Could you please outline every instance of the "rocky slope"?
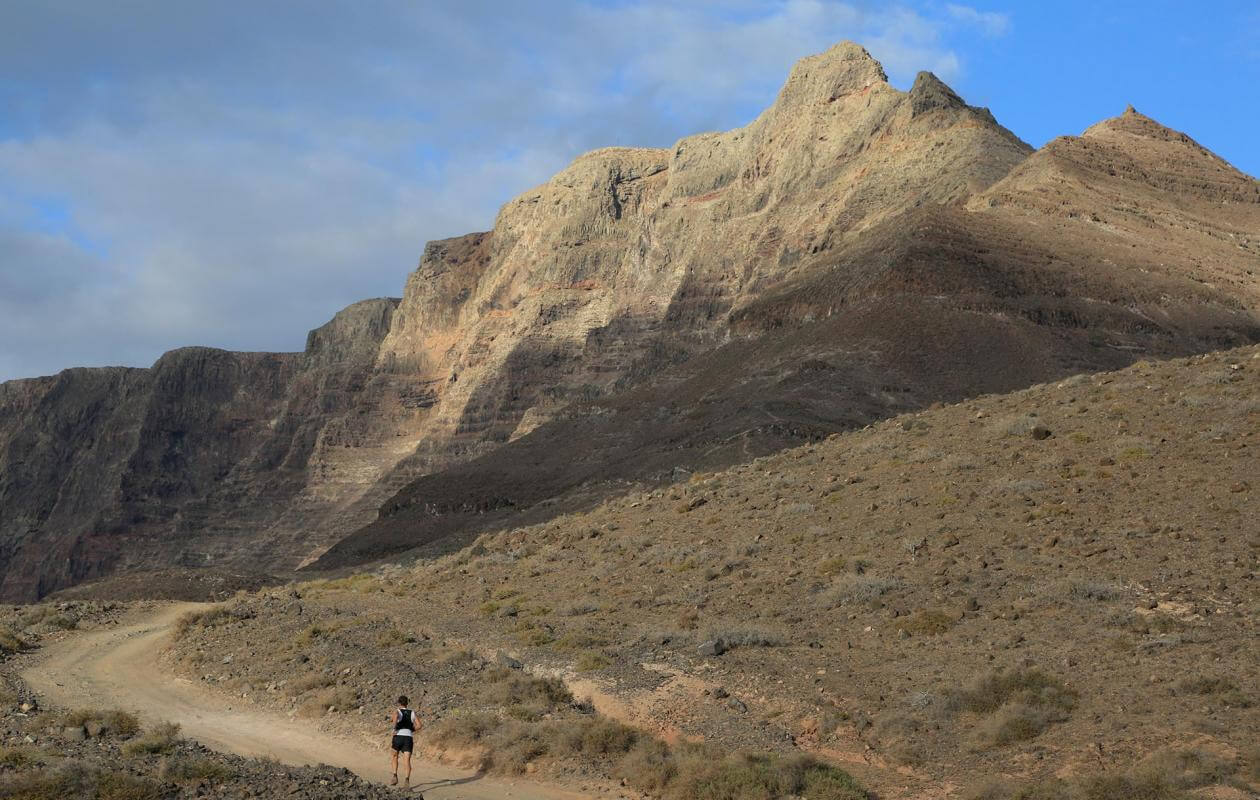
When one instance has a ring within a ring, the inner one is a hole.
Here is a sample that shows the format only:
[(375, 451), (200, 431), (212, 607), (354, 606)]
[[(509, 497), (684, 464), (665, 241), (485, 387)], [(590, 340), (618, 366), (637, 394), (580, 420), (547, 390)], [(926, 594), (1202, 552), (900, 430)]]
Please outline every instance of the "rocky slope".
[[(918, 412), (663, 487), (640, 487), (583, 512), (484, 534), (459, 553), (385, 565), (369, 573), (253, 593), (190, 623), (170, 655), (196, 681), (337, 724), (355, 724), (355, 704), (374, 709), (401, 686), (424, 686), (431, 746), (482, 711), (496, 715), (486, 728), (520, 725), (490, 760), (518, 770), (546, 770), (554, 752), (536, 743), (547, 722), (524, 691), (497, 691), (515, 670), (562, 678), (577, 698), (592, 697), (596, 710), (672, 740), (701, 740), (726, 751), (810, 752), (842, 766), (883, 798), (1129, 798), (1250, 797), (1260, 786), (1260, 690), (1250, 678), (1260, 670), (1260, 523), (1250, 511), (1260, 484), (1260, 346), (1189, 358), (1151, 362)], [(343, 692), (349, 710), (327, 710), (333, 691)], [(1078, 793), (1056, 779), (1079, 779), (1095, 789)]]
[(625, 480), (664, 480), (676, 470), (728, 464), (912, 408), (1088, 370), (1120, 366), (1144, 355), (1179, 355), (1260, 339), (1254, 273), (1260, 262), (1258, 185), (1182, 136), (1133, 113), (1100, 125), (1078, 139), (1057, 140), (1036, 153), (926, 72), (901, 93), (860, 46), (844, 44), (797, 64), (773, 106), (744, 129), (685, 138), (670, 149), (607, 149), (584, 155), (546, 184), (506, 204), (491, 231), (429, 244), (400, 301), (379, 300), (353, 305), (311, 336), (305, 353), (272, 355), (176, 350), (149, 370), (77, 370), (0, 388), (0, 596), (23, 600), (119, 568), (209, 565), (284, 569), (318, 558), (322, 567), (357, 562), (520, 514), (547, 515), (596, 500)]

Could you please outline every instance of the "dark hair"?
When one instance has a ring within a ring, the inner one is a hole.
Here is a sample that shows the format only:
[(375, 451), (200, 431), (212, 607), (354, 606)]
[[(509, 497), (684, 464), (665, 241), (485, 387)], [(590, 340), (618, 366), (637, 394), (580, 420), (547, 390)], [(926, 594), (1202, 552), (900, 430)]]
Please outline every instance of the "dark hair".
[(409, 701), (407, 696), (403, 695), (398, 698), (398, 704), (404, 707), (408, 705)]

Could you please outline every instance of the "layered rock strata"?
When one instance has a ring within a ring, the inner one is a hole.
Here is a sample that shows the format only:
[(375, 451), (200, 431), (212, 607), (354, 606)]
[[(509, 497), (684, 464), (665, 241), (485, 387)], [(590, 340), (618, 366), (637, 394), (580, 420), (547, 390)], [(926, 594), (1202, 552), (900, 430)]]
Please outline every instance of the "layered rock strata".
[(902, 93), (860, 46), (843, 44), (797, 64), (773, 106), (742, 130), (684, 138), (671, 148), (597, 150), (502, 208), (492, 231), (429, 244), (401, 299), (356, 303), (310, 336), (305, 353), (270, 355), (176, 350), (149, 370), (77, 370), (0, 388), (0, 596), (22, 600), (118, 568), (181, 565), (335, 566), (374, 558), (463, 531), (548, 514), (631, 481), (668, 479), (682, 469), (717, 466), (935, 401), (1014, 388), (1065, 374), (1259, 340), (1256, 273), (1260, 258), (1260, 186), (1187, 138), (1133, 112), (1034, 152), (927, 72)]

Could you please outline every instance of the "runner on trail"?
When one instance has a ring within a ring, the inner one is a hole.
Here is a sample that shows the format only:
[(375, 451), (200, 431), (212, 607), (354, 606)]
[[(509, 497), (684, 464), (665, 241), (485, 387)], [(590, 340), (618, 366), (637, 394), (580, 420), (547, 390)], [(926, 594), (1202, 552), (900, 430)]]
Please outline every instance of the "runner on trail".
[(404, 754), (405, 776), (403, 785), (409, 787), (412, 768), (411, 761), (415, 734), (421, 729), (422, 725), (414, 710), (408, 708), (409, 699), (405, 695), (398, 698), (398, 708), (393, 712), (391, 720), (393, 726), (391, 744), (391, 768), (392, 774), (391, 785), (398, 785), (398, 762), (400, 753)]

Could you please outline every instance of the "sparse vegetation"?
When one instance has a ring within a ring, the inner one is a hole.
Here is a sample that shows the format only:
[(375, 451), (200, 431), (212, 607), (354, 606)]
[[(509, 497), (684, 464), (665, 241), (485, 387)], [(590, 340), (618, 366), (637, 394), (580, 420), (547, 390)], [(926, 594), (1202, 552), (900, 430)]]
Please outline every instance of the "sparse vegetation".
[(580, 672), (587, 672), (600, 670), (605, 668), (610, 665), (610, 661), (607, 657), (600, 653), (595, 651), (585, 651), (578, 655), (574, 667)]
[(211, 758), (199, 756), (176, 755), (162, 760), (158, 770), (158, 776), (161, 780), (178, 783), (201, 782), (223, 782), (233, 775), (232, 771), (223, 764)]
[(985, 716), (973, 733), (972, 743), (975, 748), (1002, 746), (1036, 737), (1052, 724), (1064, 721), (1077, 703), (1077, 694), (1065, 686), (1061, 681), (1035, 669), (1018, 669), (992, 673), (979, 679), (967, 688), (950, 693), (947, 707), (952, 710), (969, 712)]
[(60, 727), (98, 727), (96, 735), (113, 736), (125, 738), (133, 736), (141, 730), (140, 722), (132, 713), (116, 709), (108, 710), (77, 710), (64, 714), (59, 721)]
[(123, 751), (125, 755), (160, 754), (169, 753), (180, 740), (180, 726), (176, 723), (164, 722), (156, 725), (147, 731), (144, 735), (130, 740), (123, 745)]
[(960, 618), (959, 614), (936, 608), (918, 610), (908, 617), (900, 617), (895, 624), (895, 629), (914, 635), (939, 635), (949, 630), (959, 622)]

